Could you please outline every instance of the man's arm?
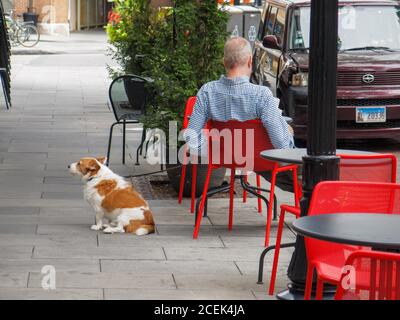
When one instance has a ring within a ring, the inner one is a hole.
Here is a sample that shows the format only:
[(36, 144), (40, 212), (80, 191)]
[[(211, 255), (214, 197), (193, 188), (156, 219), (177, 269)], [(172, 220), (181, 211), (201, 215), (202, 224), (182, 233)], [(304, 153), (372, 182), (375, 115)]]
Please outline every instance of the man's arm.
[(197, 153), (201, 148), (205, 141), (205, 137), (202, 133), (202, 130), (208, 120), (208, 106), (207, 97), (201, 89), (197, 95), (195, 107), (191, 116), (188, 127), (184, 135), (185, 139), (188, 143), (190, 150)]
[(266, 89), (261, 99), (261, 103), (259, 105), (259, 116), (262, 122), (268, 133), (272, 144), (276, 149), (291, 148), (295, 148), (294, 142), (293, 135), (290, 130), (289, 126), (282, 116), (282, 112), (279, 108), (279, 99), (274, 97), (269, 89), (265, 88)]

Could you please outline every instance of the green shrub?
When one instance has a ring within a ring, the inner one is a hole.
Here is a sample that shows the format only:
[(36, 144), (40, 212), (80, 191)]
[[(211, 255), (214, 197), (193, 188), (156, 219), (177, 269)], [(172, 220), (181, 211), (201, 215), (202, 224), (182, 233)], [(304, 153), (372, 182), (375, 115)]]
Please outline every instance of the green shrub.
[[(153, 87), (156, 93), (150, 102), (147, 115), (143, 119), (144, 125), (148, 128), (158, 128), (168, 132), (168, 122), (176, 120), (181, 125), (186, 99), (196, 94), (200, 87), (207, 82), (218, 79), (224, 71), (222, 60), (224, 44), (228, 35), (226, 31), (227, 14), (218, 7), (217, 1), (213, 0), (174, 0), (174, 8), (161, 10), (151, 8), (149, 1), (141, 0), (119, 0), (115, 10), (121, 15), (121, 21), (108, 29), (110, 41), (116, 49), (113, 56), (120, 65), (124, 73), (133, 73), (154, 79)], [(142, 56), (138, 61), (137, 55)]]

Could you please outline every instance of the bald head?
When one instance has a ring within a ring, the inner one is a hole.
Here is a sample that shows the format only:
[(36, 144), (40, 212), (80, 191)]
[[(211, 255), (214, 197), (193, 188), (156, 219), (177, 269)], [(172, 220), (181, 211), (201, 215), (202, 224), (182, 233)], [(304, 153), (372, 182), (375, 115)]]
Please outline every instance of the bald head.
[(226, 42), (224, 50), (224, 63), (225, 67), (228, 72), (234, 69), (239, 68), (246, 68), (251, 60), (252, 56), (252, 49), (250, 43), (245, 38), (239, 37), (233, 37)]

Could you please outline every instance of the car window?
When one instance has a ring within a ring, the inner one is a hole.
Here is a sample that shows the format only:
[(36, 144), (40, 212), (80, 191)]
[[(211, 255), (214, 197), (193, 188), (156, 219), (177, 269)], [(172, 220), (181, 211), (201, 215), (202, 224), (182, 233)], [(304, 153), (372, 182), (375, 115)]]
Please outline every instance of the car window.
[(283, 43), (284, 32), (285, 22), (285, 10), (281, 9), (279, 9), (276, 15), (276, 20), (275, 25), (273, 29), (273, 35), (275, 35), (277, 39), (279, 44), (282, 45)]
[(271, 12), (270, 10), (269, 16), (266, 22), (266, 31), (264, 35), (272, 35), (274, 30), (275, 21), (276, 19), (278, 8), (276, 7), (271, 7)]
[(261, 40), (264, 38), (266, 31), (266, 22), (267, 22), (270, 9), (270, 5), (266, 5), (264, 8), (261, 19), (259, 31), (258, 35), (258, 39)]

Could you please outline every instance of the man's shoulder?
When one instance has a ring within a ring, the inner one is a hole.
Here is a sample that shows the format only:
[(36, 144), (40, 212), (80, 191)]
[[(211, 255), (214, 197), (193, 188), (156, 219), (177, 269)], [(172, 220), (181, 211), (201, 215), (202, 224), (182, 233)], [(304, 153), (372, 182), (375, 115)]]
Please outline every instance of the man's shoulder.
[[(254, 84), (250, 82), (247, 82), (240, 85), (240, 91), (244, 91), (248, 94), (250, 94), (258, 96), (272, 96), (272, 92), (271, 91), (268, 87), (255, 84)], [(198, 93), (198, 95), (210, 93), (211, 92), (220, 91), (221, 89), (226, 87), (226, 84), (224, 83), (222, 78), (217, 80), (211, 81), (207, 83), (202, 86)]]
[(249, 83), (249, 85), (252, 89), (253, 90), (261, 95), (268, 95), (268, 96), (272, 95), (272, 93), (270, 89), (266, 86), (259, 85), (257, 84)]
[(212, 91), (217, 87), (220, 85), (220, 80), (215, 80), (204, 84), (200, 89), (199, 92), (199, 94), (208, 92)]

